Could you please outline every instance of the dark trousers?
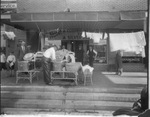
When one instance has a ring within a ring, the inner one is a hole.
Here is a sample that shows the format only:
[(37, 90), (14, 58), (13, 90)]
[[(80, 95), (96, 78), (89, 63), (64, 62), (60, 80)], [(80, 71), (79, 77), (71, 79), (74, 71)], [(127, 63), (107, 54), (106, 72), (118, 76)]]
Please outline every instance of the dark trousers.
[(7, 64), (8, 66), (8, 70), (14, 70), (15, 66), (15, 62), (12, 66), (10, 66), (11, 62), (10, 60)]
[(51, 75), (50, 74), (52, 70), (52, 63), (51, 59), (44, 57), (43, 58), (43, 66), (42, 64), (43, 68), (43, 71), (44, 81), (46, 84), (51, 83)]
[(2, 69), (6, 70), (7, 68), (6, 67), (6, 63), (4, 63), (0, 62), (0, 72)]
[(93, 67), (94, 58), (93, 60), (93, 58), (89, 58), (89, 66)]
[(122, 73), (123, 72), (123, 68), (122, 61), (123, 60), (120, 59), (116, 60), (116, 73), (120, 73), (118, 72)]

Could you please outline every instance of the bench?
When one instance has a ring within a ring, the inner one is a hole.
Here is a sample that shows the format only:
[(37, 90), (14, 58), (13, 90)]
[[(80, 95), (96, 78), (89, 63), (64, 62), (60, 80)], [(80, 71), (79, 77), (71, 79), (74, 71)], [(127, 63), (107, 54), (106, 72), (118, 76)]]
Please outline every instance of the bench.
[[(57, 79), (66, 80), (74, 80), (76, 84), (77, 85), (78, 85), (78, 81), (77, 83), (78, 77), (77, 78), (78, 74), (77, 72), (67, 71), (51, 71), (51, 79), (53, 83), (53, 80), (59, 80)], [(60, 75), (57, 75), (58, 74)]]
[(23, 80), (27, 79), (31, 82), (29, 83), (32, 83), (32, 79), (35, 77), (36, 77), (38, 81), (38, 75), (39, 71), (33, 69), (33, 70), (24, 71), (20, 70), (16, 71), (16, 85), (18, 82), (18, 80), (23, 79)]

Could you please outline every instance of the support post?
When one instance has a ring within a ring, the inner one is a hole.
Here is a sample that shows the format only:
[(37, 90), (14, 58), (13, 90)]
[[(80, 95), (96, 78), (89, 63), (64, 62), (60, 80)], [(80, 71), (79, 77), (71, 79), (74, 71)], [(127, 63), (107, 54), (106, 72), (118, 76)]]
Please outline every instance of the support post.
[(149, 52), (150, 48), (150, 40), (149, 42), (150, 36), (150, 1), (148, 0), (148, 56), (149, 54), (148, 59), (148, 93), (149, 101), (148, 106), (149, 104), (148, 109), (150, 109), (150, 70), (149, 72), (150, 66), (150, 62), (149, 64), (150, 60), (150, 56), (149, 58), (150, 54), (150, 50)]

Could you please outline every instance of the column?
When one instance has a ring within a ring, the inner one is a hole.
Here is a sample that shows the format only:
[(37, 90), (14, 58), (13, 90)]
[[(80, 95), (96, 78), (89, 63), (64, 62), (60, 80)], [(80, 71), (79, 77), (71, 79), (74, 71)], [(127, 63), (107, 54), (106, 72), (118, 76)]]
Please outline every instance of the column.
[[(150, 49), (150, 40), (149, 42), (150, 36), (150, 1), (148, 0), (148, 6), (149, 4), (148, 11), (148, 50)], [(148, 70), (149, 74), (148, 72), (148, 89), (149, 87), (148, 92), (149, 96), (148, 94), (149, 98), (149, 104), (148, 102), (149, 106), (148, 108), (150, 109), (150, 70), (149, 72), (150, 66), (150, 62), (149, 64), (150, 60), (150, 57), (148, 57), (148, 64), (149, 62), (148, 67), (149, 69)], [(148, 54), (150, 55), (150, 51), (148, 51)]]
[(42, 32), (40, 32), (39, 36), (41, 43), (41, 51), (43, 51), (43, 48), (45, 44), (45, 40), (44, 33)]

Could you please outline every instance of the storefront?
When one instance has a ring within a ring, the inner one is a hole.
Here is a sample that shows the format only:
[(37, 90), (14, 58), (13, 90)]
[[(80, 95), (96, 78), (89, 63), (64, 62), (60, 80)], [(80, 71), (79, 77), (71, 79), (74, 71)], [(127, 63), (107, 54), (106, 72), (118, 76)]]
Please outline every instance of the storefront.
[[(115, 59), (116, 51), (114, 50), (118, 50), (118, 49), (123, 51), (123, 56), (122, 58), (124, 71), (131, 72), (137, 72), (135, 71), (141, 72), (145, 70), (145, 65), (144, 61), (146, 56), (146, 41), (147, 39), (145, 37), (144, 31), (136, 30), (134, 31), (125, 32), (115, 33), (109, 33), (109, 55), (108, 59), (109, 63), (109, 71), (114, 71), (115, 69)], [(139, 38), (141, 42), (138, 45), (138, 40)], [(142, 43), (143, 43), (143, 45), (139, 45)]]
[(45, 44), (53, 43), (57, 45), (61, 50), (61, 46), (64, 45), (66, 49), (71, 51), (76, 53), (75, 54), (75, 56), (78, 52), (79, 47), (80, 45), (83, 49), (84, 53), (83, 53), (84, 58), (82, 58), (84, 62), (83, 61), (84, 65), (87, 61), (87, 57), (86, 54), (88, 50), (90, 44), (91, 45), (95, 48), (94, 49), (98, 52), (98, 54), (95, 60), (95, 64), (107, 64), (107, 53), (108, 55), (107, 48), (107, 40), (108, 38), (106, 33), (104, 38), (103, 36), (105, 35), (102, 33), (97, 33), (102, 37), (98, 37), (98, 42), (97, 42), (93, 39), (86, 36), (82, 36), (87, 33), (83, 31), (83, 32), (80, 31), (76, 32), (78, 31), (62, 32), (60, 30), (60, 34), (59, 32), (58, 34), (54, 36), (50, 35), (50, 32), (45, 34), (44, 44), (47, 45)]
[[(56, 32), (54, 37), (51, 33), (45, 33), (45, 39), (44, 44), (54, 43), (55, 44), (61, 49), (61, 46), (64, 45), (66, 49), (67, 49), (76, 53), (77, 55), (79, 46), (80, 44), (83, 48), (84, 52), (83, 62), (84, 64), (87, 63), (87, 58), (86, 53), (89, 47), (89, 45), (92, 45), (97, 52), (98, 53), (96, 58), (94, 62), (94, 68), (95, 66), (96, 70), (107, 71), (115, 71), (115, 59), (116, 51), (111, 51), (110, 46), (110, 35), (113, 33), (105, 32), (91, 32), (79, 31), (73, 32), (69, 31), (65, 32), (60, 31), (58, 34)], [(144, 71), (145, 67), (144, 65), (144, 61), (145, 55), (143, 58), (142, 53), (140, 53), (136, 54), (136, 52), (128, 51), (124, 51), (123, 56), (123, 63), (124, 71), (132, 71), (130, 72), (137, 71)], [(145, 54), (145, 46), (144, 48), (144, 56)], [(127, 33), (123, 33), (128, 35), (129, 33), (129, 32)], [(118, 34), (123, 34), (121, 33), (115, 33)], [(145, 35), (144, 37), (143, 36), (145, 42)], [(138, 31), (134, 31), (137, 33), (138, 33)], [(90, 33), (90, 37), (89, 35)], [(126, 44), (126, 41), (125, 42)]]
[[(17, 25), (24, 28), (27, 33), (27, 41), (33, 48), (36, 44), (35, 52), (40, 50), (43, 51), (43, 46), (50, 41), (59, 45), (65, 45), (66, 49), (70, 50), (76, 53), (79, 45), (82, 45), (85, 53), (84, 61), (87, 61), (86, 55), (89, 45), (92, 45), (98, 53), (96, 60), (94, 62), (94, 66), (96, 70), (105, 71), (115, 71), (115, 52), (110, 51), (110, 40), (109, 34), (113, 32), (114, 33), (129, 32), (144, 31), (147, 36), (147, 27), (146, 22), (147, 18), (146, 13), (147, 7), (145, 6), (147, 2), (146, 0), (142, 1), (138, 0), (135, 2), (127, 1), (131, 3), (126, 4), (126, 1), (117, 1), (113, 4), (111, 0), (105, 1), (93, 1), (92, 0), (93, 4), (91, 4), (90, 0), (86, 2), (84, 1), (85, 6), (97, 4), (95, 3), (98, 2), (97, 6), (92, 7), (85, 7), (84, 9), (80, 2), (73, 3), (68, 1), (61, 1), (61, 4), (55, 4), (58, 2), (54, 1), (48, 2), (47, 0), (44, 0), (45, 6), (41, 6), (41, 2), (36, 3), (36, 1), (29, 3), (25, 1), (18, 1), (17, 5), (18, 9), (18, 13), (11, 15), (10, 24), (15, 26)], [(142, 57), (138, 55), (138, 56), (131, 53), (124, 53), (123, 61), (124, 63), (124, 71), (144, 71), (144, 62)], [(99, 40), (95, 40), (86, 36), (81, 35), (84, 32), (95, 33), (99, 33), (100, 37)], [(129, 6), (127, 6), (133, 2), (135, 6), (139, 6), (138, 8)], [(70, 8), (70, 10), (61, 10), (65, 8)], [(40, 36), (41, 31), (45, 36)], [(52, 5), (60, 6), (54, 8)], [(74, 7), (75, 3), (79, 8)], [(112, 7), (102, 7), (110, 5)], [(123, 2), (124, 6), (121, 6), (122, 2)], [(69, 6), (64, 6), (68, 3)], [(50, 9), (44, 9), (48, 7)], [(146, 40), (147, 43), (147, 37)], [(147, 59), (147, 53), (146, 56)]]

